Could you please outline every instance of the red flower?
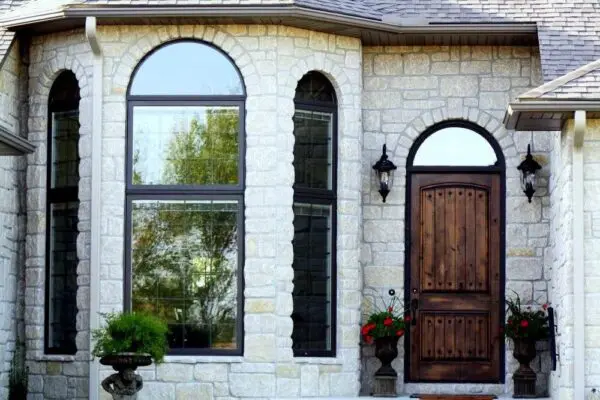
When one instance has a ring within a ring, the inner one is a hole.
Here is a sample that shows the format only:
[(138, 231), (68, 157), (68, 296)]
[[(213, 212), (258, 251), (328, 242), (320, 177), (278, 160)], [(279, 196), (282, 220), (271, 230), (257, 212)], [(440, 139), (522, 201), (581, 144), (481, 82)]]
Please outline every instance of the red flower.
[(389, 306), (391, 307), (388, 307), (388, 312), (391, 313), (393, 312), (393, 307)]
[(525, 328), (528, 327), (529, 324), (527, 320), (522, 320), (520, 324), (521, 326), (521, 327)]
[(411, 317), (410, 315), (406, 315), (404, 319), (407, 323), (408, 322), (411, 321)]
[(371, 322), (370, 324), (364, 325), (361, 330), (361, 334), (364, 335), (368, 335), (369, 332), (377, 326)]
[(390, 326), (394, 323), (393, 322), (392, 318), (389, 317), (387, 318), (383, 321), (383, 324), (386, 326)]
[(548, 306), (548, 304), (543, 304), (542, 307), (544, 310), (547, 310)]
[(508, 324), (512, 324), (512, 322), (513, 322), (511, 318), (508, 318)]
[(402, 329), (397, 331), (396, 332), (396, 336), (400, 337), (404, 335), (405, 331)]
[(371, 336), (367, 336), (366, 335), (365, 340), (367, 344), (372, 344), (373, 342), (373, 337)]

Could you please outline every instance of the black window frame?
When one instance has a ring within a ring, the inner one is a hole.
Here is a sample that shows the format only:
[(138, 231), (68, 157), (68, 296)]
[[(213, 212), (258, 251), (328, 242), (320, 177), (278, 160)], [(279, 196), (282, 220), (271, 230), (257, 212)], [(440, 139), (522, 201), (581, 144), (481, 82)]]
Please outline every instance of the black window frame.
[(329, 113), (332, 117), (331, 150), (331, 189), (322, 189), (298, 187), (294, 184), (293, 203), (298, 203), (316, 205), (326, 205), (331, 206), (331, 255), (330, 278), (331, 298), (329, 302), (329, 308), (331, 324), (330, 328), (331, 336), (330, 341), (332, 350), (293, 349), (294, 357), (336, 357), (337, 343), (337, 195), (338, 131), (338, 103), (336, 94), (332, 84), (326, 76), (316, 71), (312, 71), (304, 75), (313, 74), (318, 74), (329, 82), (331, 86), (332, 101), (298, 99), (297, 93), (294, 100), (294, 117), (297, 111)]
[[(77, 345), (75, 339), (70, 346), (65, 345), (57, 347), (52, 347), (50, 341), (50, 321), (52, 297), (50, 290), (52, 275), (52, 255), (51, 251), (52, 245), (52, 205), (74, 202), (79, 203), (79, 186), (72, 186), (52, 188), (52, 179), (54, 171), (53, 164), (53, 146), (54, 142), (53, 131), (53, 116), (54, 112), (76, 113), (79, 125), (79, 118), (80, 112), (79, 108), (81, 96), (78, 80), (73, 72), (68, 69), (60, 73), (55, 80), (50, 90), (48, 100), (47, 127), (46, 160), (46, 198), (45, 211), (46, 215), (45, 242), (45, 262), (44, 307), (44, 354), (55, 355), (75, 355), (77, 351)], [(57, 90), (62, 89), (56, 85), (63, 84), (62, 79), (70, 79), (77, 85), (77, 95), (66, 99), (54, 100), (53, 96)], [(76, 319), (79, 310), (75, 302), (76, 313), (73, 329), (77, 332)], [(77, 150), (78, 175), (81, 158)], [(79, 264), (79, 259), (76, 254), (76, 263)], [(79, 143), (80, 137), (79, 131), (77, 140)], [(75, 301), (77, 294), (78, 288), (75, 293)], [(80, 203), (77, 208), (79, 213)], [(79, 235), (79, 227), (76, 234)], [(72, 76), (66, 78), (67, 74)]]
[[(246, 88), (241, 72), (231, 57), (221, 49), (209, 43), (199, 40), (184, 39), (171, 41), (161, 44), (145, 55), (135, 68), (128, 86), (126, 98), (127, 109), (126, 120), (125, 216), (124, 277), (124, 311), (132, 311), (132, 220), (133, 202), (137, 200), (179, 200), (183, 201), (206, 200), (234, 200), (238, 202), (237, 227), (237, 261), (236, 282), (237, 290), (236, 301), (236, 349), (192, 348), (169, 349), (167, 355), (196, 356), (234, 356), (243, 355), (244, 347), (244, 253), (245, 231), (244, 227), (245, 191), (246, 117)], [(234, 185), (150, 185), (146, 184), (136, 185), (132, 184), (133, 172), (133, 111), (136, 106), (153, 106), (157, 107), (180, 106), (226, 106), (237, 107), (239, 111), (238, 154), (238, 183)], [(138, 70), (149, 57), (164, 47), (182, 42), (197, 43), (215, 49), (229, 61), (237, 72), (244, 93), (240, 95), (130, 95), (132, 85)]]

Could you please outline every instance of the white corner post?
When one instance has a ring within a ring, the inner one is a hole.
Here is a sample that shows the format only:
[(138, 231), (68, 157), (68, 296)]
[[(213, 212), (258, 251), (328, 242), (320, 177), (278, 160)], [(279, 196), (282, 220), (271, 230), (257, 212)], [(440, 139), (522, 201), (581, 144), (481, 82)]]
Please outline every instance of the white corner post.
[[(99, 326), (98, 314), (99, 310), (99, 279), (101, 248), (100, 236), (101, 230), (101, 210), (102, 156), (102, 111), (103, 81), (103, 54), (97, 36), (97, 24), (96, 17), (86, 17), (85, 24), (85, 34), (93, 55), (92, 100), (92, 149), (91, 156), (92, 160), (91, 181), (91, 225), (90, 284), (90, 306), (89, 310), (90, 326), (90, 332)], [(99, 381), (99, 363), (90, 358), (89, 371), (89, 400), (98, 400)], [(90, 336), (90, 352), (94, 346)]]
[(585, 287), (584, 246), (584, 198), (583, 145), (586, 128), (586, 112), (578, 109), (574, 116), (573, 159), (572, 180), (573, 218), (573, 294), (574, 321), (573, 343), (574, 355), (573, 363), (574, 373), (574, 399), (585, 399)]

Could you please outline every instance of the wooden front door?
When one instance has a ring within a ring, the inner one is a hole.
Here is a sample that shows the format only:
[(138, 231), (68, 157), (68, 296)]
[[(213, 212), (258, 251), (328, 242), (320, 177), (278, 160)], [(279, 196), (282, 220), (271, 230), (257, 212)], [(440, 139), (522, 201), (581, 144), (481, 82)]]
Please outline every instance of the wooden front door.
[(500, 174), (416, 173), (411, 176), (410, 269), (409, 304), (414, 319), (410, 323), (409, 354), (409, 381), (464, 382), (501, 382), (501, 354), (503, 342), (500, 332), (503, 303), (501, 299), (502, 289), (500, 260), (501, 248)]

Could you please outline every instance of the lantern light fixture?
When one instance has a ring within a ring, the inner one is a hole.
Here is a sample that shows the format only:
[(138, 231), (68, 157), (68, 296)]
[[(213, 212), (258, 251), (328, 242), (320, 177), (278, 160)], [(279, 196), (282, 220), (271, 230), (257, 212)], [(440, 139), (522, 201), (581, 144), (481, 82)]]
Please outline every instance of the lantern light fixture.
[(386, 152), (386, 145), (384, 143), (381, 157), (372, 167), (375, 171), (376, 176), (379, 187), (379, 192), (382, 197), (384, 203), (386, 202), (386, 198), (390, 191), (392, 186), (393, 180), (393, 171), (397, 169), (397, 167), (393, 162), (388, 159)]
[(542, 168), (540, 164), (534, 160), (531, 154), (530, 145), (528, 145), (526, 158), (521, 162), (517, 168), (521, 173), (521, 184), (523, 191), (527, 197), (530, 204), (533, 195), (535, 191), (536, 177), (536, 172)]

